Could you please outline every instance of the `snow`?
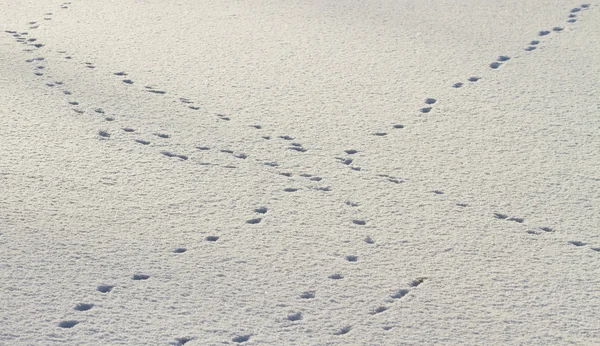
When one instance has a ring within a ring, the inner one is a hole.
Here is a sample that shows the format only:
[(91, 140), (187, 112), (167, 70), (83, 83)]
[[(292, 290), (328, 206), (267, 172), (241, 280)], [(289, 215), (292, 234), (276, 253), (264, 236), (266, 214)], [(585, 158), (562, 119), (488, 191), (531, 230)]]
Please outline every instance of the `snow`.
[(512, 1), (249, 1), (140, 0), (127, 2), (92, 0), (53, 1), (15, 0), (2, 5), (0, 16), (0, 335), (1, 345), (521, 345), (600, 344), (600, 78), (600, 10), (598, 2)]

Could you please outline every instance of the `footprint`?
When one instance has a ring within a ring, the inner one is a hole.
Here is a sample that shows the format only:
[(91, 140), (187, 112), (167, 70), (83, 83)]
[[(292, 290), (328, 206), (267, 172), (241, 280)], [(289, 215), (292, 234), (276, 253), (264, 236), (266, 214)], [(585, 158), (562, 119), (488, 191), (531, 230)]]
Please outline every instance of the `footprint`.
[(267, 166), (275, 167), (280, 166), (275, 162), (264, 162), (263, 164)]
[(232, 339), (233, 342), (237, 343), (241, 343), (246, 342), (250, 339), (251, 335), (244, 335), (240, 336), (237, 336), (233, 338)]
[(441, 195), (445, 193), (444, 192), (439, 190), (433, 190), (435, 191), (431, 191), (435, 194)]
[(436, 99), (432, 98), (427, 98), (424, 100), (425, 104), (431, 105), (436, 103), (437, 101)]
[(385, 132), (377, 132), (373, 134), (376, 136), (385, 136), (388, 134)]
[(494, 213), (494, 217), (498, 219), (507, 219), (508, 217), (507, 215), (499, 213)]
[(315, 291), (306, 291), (300, 294), (300, 298), (305, 299), (311, 299), (315, 298)]
[(512, 217), (506, 220), (511, 221), (512, 221), (520, 223), (522, 223), (525, 221), (523, 220), (525, 219), (521, 218)]
[(574, 23), (578, 20), (574, 19), (570, 19), (566, 21), (569, 23)]
[(356, 219), (351, 221), (353, 222), (353, 223), (357, 225), (366, 225), (366, 221), (364, 220)]
[(201, 108), (198, 106), (189, 106), (189, 108), (194, 110), (198, 110)]
[(468, 204), (462, 203), (457, 203), (456, 205), (460, 207), (468, 207)]
[(300, 189), (294, 188), (286, 188), (285, 187), (284, 192), (295, 192), (299, 190)]
[(337, 274), (333, 274), (329, 276), (328, 277), (328, 278), (334, 280), (338, 280), (343, 279), (343, 276), (340, 274), (335, 273)]
[(525, 48), (525, 51), (532, 51), (536, 49), (538, 47), (532, 46), (528, 46), (530, 47)]
[(581, 8), (574, 8), (570, 10), (571, 13), (575, 13), (581, 11)]
[(155, 90), (151, 89), (146, 91), (157, 94), (166, 94), (166, 92), (165, 91), (157, 90)]
[(219, 239), (219, 236), (207, 236), (205, 239), (206, 241), (215, 242)]
[(94, 306), (94, 304), (79, 303), (72, 309), (79, 311), (87, 311), (93, 308)]
[(455, 88), (459, 88), (463, 86), (463, 83), (459, 82), (456, 83), (452, 85), (454, 86), (451, 87)]
[(196, 147), (196, 149), (204, 151), (210, 150), (210, 147), (206, 147), (200, 146), (198, 147)]
[(565, 29), (561, 27), (555, 27), (554, 26), (553, 31), (558, 32), (562, 31)]
[(257, 129), (262, 129), (262, 126), (260, 125), (251, 125), (249, 126)]
[(369, 244), (373, 244), (376, 242), (369, 236), (368, 236), (364, 239), (365, 243)]
[(123, 127), (123, 131), (130, 133), (135, 131), (134, 129), (130, 128), (126, 128), (128, 127), (124, 128)]
[(289, 150), (292, 150), (300, 152), (306, 152), (307, 150), (307, 149), (300, 147), (294, 146), (292, 147), (288, 147)]
[(402, 298), (409, 293), (409, 290), (405, 289), (399, 289), (396, 293), (391, 296), (391, 298), (396, 299), (400, 299)]
[(133, 280), (139, 281), (140, 280), (146, 280), (150, 278), (150, 275), (144, 274), (135, 274), (130, 278)]
[(266, 207), (260, 207), (253, 210), (257, 213), (263, 214), (266, 214), (268, 210)]
[(257, 224), (261, 222), (262, 220), (262, 218), (252, 218), (254, 219), (247, 220), (246, 223), (251, 224)]
[(195, 338), (187, 337), (183, 337), (181, 338), (175, 338), (176, 342), (177, 343), (173, 345), (177, 346), (184, 345), (190, 341), (195, 340)]
[(350, 332), (352, 327), (350, 326), (347, 326), (343, 327), (339, 330), (334, 333), (334, 335), (342, 335), (346, 334)]
[(186, 98), (179, 98), (180, 102), (187, 104), (190, 104), (194, 102)]
[(101, 108), (96, 108), (94, 111), (97, 113), (103, 114), (106, 112)]
[(97, 286), (97, 291), (101, 292), (102, 293), (107, 293), (111, 292), (114, 287), (115, 286), (109, 285), (101, 285)]
[(317, 181), (317, 182), (322, 180), (322, 178), (320, 177), (312, 177), (308, 179), (312, 181)]
[(538, 35), (541, 36), (545, 36), (551, 33), (549, 32), (551, 31), (541, 30), (543, 31), (539, 31)]
[(155, 133), (153, 134), (161, 138), (170, 138), (170, 135), (162, 133)]
[(115, 72), (114, 75), (121, 76), (125, 76), (128, 74), (124, 72)]
[(541, 230), (545, 232), (553, 232), (553, 229), (549, 227), (540, 227)]
[(58, 325), (59, 327), (64, 328), (71, 328), (80, 323), (78, 322), (80, 321), (72, 320), (69, 320), (65, 321), (61, 321)]
[(298, 312), (288, 315), (287, 319), (290, 321), (297, 321), (302, 319), (302, 312)]
[(376, 315), (375, 314), (381, 313), (389, 309), (389, 308), (384, 306), (380, 306), (378, 307), (369, 313), (372, 315)]
[(473, 77), (469, 77), (468, 80), (470, 82), (476, 82), (481, 79), (479, 78), (481, 77), (471, 76)]
[(349, 255), (345, 257), (347, 261), (352, 262), (357, 262), (358, 260), (358, 256), (353, 255)]
[(491, 67), (489, 68), (495, 69), (499, 68), (501, 65), (502, 64), (498, 62), (494, 62), (489, 65)]
[(394, 125), (393, 124), (393, 128), (397, 129), (401, 129), (404, 128), (404, 125), (398, 124)]
[(421, 108), (420, 111), (420, 112), (425, 113), (429, 113), (432, 109), (432, 107), (423, 107), (425, 108)]
[(357, 207), (358, 205), (359, 204), (351, 201), (346, 201), (345, 204), (352, 207)]
[(414, 287), (416, 287), (423, 283), (427, 278), (423, 277), (421, 277), (411, 281), (409, 285), (409, 286)]
[(171, 251), (174, 253), (183, 253), (187, 251), (187, 249), (185, 248), (175, 248), (175, 249)]
[(128, 84), (133, 84), (134, 82), (132, 80), (128, 79), (122, 81), (125, 83)]
[(113, 117), (106, 117), (105, 120), (108, 121), (113, 121), (116, 119)]
[(576, 18), (577, 17), (576, 14), (569, 14), (568, 18)]
[(286, 140), (294, 140), (294, 138), (286, 135), (282, 136), (279, 136), (279, 138)]
[(578, 247), (585, 246), (586, 244), (586, 243), (579, 241), (569, 241), (568, 243)]
[(98, 133), (99, 136), (105, 138), (109, 138), (110, 136), (111, 135), (107, 132), (103, 130), (100, 130)]
[(150, 141), (140, 140), (142, 139), (136, 139), (135, 142), (145, 145), (147, 145), (151, 143)]

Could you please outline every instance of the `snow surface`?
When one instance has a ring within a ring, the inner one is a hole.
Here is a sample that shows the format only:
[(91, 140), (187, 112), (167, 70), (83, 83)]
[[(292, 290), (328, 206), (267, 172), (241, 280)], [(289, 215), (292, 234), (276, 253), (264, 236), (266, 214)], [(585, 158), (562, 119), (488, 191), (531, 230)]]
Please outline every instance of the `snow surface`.
[(596, 0), (585, 5), (575, 1), (327, 0), (312, 1), (82, 0), (4, 0), (0, 20), (0, 345), (599, 345), (600, 339), (600, 9)]

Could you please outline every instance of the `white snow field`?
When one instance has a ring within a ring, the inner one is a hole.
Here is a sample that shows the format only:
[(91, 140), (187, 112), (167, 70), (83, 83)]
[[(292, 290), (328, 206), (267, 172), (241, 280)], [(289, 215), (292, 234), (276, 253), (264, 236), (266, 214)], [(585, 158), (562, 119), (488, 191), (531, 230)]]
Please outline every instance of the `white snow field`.
[(222, 0), (1, 0), (0, 11), (0, 345), (600, 345), (600, 1), (490, 0)]

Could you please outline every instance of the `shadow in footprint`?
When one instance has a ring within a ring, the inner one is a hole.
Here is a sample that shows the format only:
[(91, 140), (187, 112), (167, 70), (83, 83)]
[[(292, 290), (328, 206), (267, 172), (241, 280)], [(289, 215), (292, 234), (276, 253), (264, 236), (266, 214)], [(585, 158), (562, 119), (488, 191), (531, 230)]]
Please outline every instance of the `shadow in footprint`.
[(109, 285), (101, 285), (97, 286), (97, 291), (101, 292), (102, 293), (107, 293), (111, 292), (114, 287), (115, 286)]
[(243, 335), (241, 336), (237, 336), (233, 338), (232, 339), (233, 342), (237, 343), (241, 343), (249, 341), (251, 335)]
[(150, 275), (144, 274), (135, 274), (130, 278), (133, 280), (139, 281), (140, 280), (146, 280), (150, 278)]
[(62, 321), (57, 325), (61, 328), (72, 328), (76, 325), (79, 324), (79, 321), (73, 320), (68, 320), (66, 321)]
[(87, 311), (93, 308), (94, 306), (94, 304), (79, 303), (72, 309), (79, 311)]

